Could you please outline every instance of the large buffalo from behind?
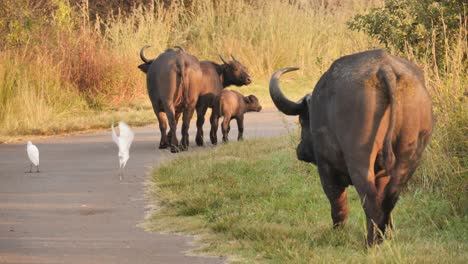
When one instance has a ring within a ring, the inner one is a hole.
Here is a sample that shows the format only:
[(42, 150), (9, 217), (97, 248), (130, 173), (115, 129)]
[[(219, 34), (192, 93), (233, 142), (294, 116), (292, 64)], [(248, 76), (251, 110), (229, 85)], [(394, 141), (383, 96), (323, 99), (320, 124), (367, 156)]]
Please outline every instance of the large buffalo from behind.
[[(183, 112), (182, 138), (181, 143), (182, 151), (188, 148), (189, 137), (188, 132), (190, 121), (193, 115), (198, 99), (199, 91), (202, 86), (202, 72), (198, 59), (180, 49), (168, 49), (153, 60), (146, 59), (143, 52), (147, 45), (141, 49), (140, 55), (144, 63), (138, 66), (147, 76), (147, 90), (155, 113), (157, 117), (161, 133), (161, 139), (159, 147), (162, 149), (170, 146), (172, 152), (177, 152), (180, 150), (178, 141), (176, 135), (176, 131), (178, 116)], [(167, 124), (168, 122), (170, 127), (169, 136), (166, 135)]]
[(301, 126), (301, 141), (297, 148), (297, 159), (317, 165), (323, 189), (331, 205), (331, 216), (335, 227), (343, 225), (348, 215), (346, 196), (348, 185), (354, 185), (360, 197), (367, 218), (367, 241), (369, 245), (380, 242), (386, 229), (391, 227), (391, 212), (395, 205), (402, 189), (408, 181), (419, 164), (422, 153), (429, 141), (433, 127), (433, 118), (431, 101), (425, 87), (423, 75), (417, 67), (408, 61), (391, 55), (381, 50), (374, 50), (346, 56), (335, 61), (327, 72), (321, 77), (311, 95), (307, 95), (298, 102), (291, 101), (284, 96), (279, 87), (279, 78), (283, 73), (299, 69), (289, 68), (279, 70), (272, 75), (270, 82), (270, 95), (279, 110), (288, 115), (298, 115)]

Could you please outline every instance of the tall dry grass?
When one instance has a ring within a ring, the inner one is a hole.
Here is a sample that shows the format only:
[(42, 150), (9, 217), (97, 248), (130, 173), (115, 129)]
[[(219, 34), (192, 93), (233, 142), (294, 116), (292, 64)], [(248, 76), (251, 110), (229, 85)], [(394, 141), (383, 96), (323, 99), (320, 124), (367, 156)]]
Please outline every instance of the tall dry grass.
[[(24, 16), (29, 17), (33, 26), (18, 27), (8, 36), (15, 40), (13, 44), (0, 52), (0, 56), (11, 58), (0, 61), (1, 67), (7, 72), (26, 67), (27, 71), (0, 80), (0, 97), (10, 97), (8, 89), (33, 90), (30, 86), (18, 86), (19, 83), (41, 82), (48, 83), (47, 87), (42, 86), (40, 94), (46, 94), (50, 97), (70, 96), (53, 103), (43, 103), (43, 111), (37, 111), (26, 105), (26, 101), (43, 102), (39, 95), (19, 103), (7, 105), (6, 101), (1, 107), (9, 110), (2, 113), (0, 134), (56, 133), (57, 129), (50, 129), (50, 121), (54, 115), (82, 118), (84, 111), (101, 111), (106, 109), (138, 104), (140, 99), (146, 99), (145, 76), (135, 67), (141, 63), (138, 55), (139, 49), (148, 43), (153, 46), (148, 51), (148, 56), (155, 56), (167, 48), (176, 45), (181, 45), (201, 59), (208, 59), (219, 61), (218, 54), (228, 57), (232, 53), (247, 66), (257, 81), (253, 91), (260, 94), (266, 100), (270, 100), (264, 88), (270, 73), (277, 68), (292, 65), (302, 66), (304, 78), (316, 80), (333, 60), (342, 55), (367, 49), (373, 42), (361, 33), (352, 32), (346, 28), (345, 21), (362, 8), (357, 0), (334, 10), (319, 4), (311, 6), (302, 4), (292, 5), (285, 1), (224, 1), (194, 0), (189, 7), (176, 2), (167, 8), (159, 1), (137, 6), (124, 15), (118, 13), (105, 18), (91, 17), (87, 2), (83, 1), (80, 6), (72, 6), (65, 0), (42, 2), (41, 7), (51, 13), (49, 19), (42, 14), (34, 16), (34, 5), (25, 5)], [(307, 83), (292, 94), (299, 96), (310, 90), (311, 84)], [(51, 113), (32, 121), (25, 116), (34, 116), (41, 112)], [(60, 105), (75, 105), (75, 101), (80, 107), (65, 108)]]
[(194, 0), (190, 9), (180, 5), (173, 5), (168, 9), (158, 6), (139, 7), (126, 17), (121, 16), (113, 17), (105, 22), (104, 34), (115, 50), (125, 55), (135, 57), (136, 52), (145, 44), (150, 44), (154, 47), (148, 51), (154, 55), (158, 54), (170, 46), (181, 45), (200, 58), (219, 61), (218, 54), (225, 56), (232, 54), (242, 61), (257, 79), (265, 79), (277, 68), (293, 65), (303, 68), (304, 75), (318, 78), (333, 60), (345, 54), (366, 50), (376, 44), (363, 34), (351, 31), (346, 27), (345, 22), (364, 7), (359, 5), (360, 1), (350, 1), (347, 5), (331, 10), (319, 5), (313, 7), (301, 8), (286, 1), (255, 1), (253, 5), (241, 0), (229, 1), (220, 1), (215, 5), (209, 0)]
[(72, 88), (70, 84), (63, 81), (57, 73), (57, 67), (52, 66), (51, 61), (46, 57), (39, 56), (35, 57), (23, 52), (5, 52), (0, 55), (0, 121), (1, 125), (0, 132), (7, 133), (28, 134), (36, 129), (40, 129), (47, 123), (64, 115), (68, 115), (72, 113), (79, 113), (88, 108), (86, 102), (80, 94)]
[[(431, 143), (426, 151), (424, 160), (415, 177), (417, 186), (430, 190), (439, 191), (451, 201), (452, 213), (466, 215), (468, 211), (468, 198), (466, 194), (468, 190), (468, 89), (468, 74), (466, 65), (468, 53), (468, 14), (464, 13), (460, 18), (458, 34), (455, 41), (446, 47), (443, 58), (445, 67), (441, 69), (437, 68), (438, 62), (428, 57), (424, 61), (431, 63), (418, 63), (425, 72), (427, 85), (432, 99), (435, 118), (435, 128)], [(405, 54), (410, 59), (414, 57), (410, 51)], [(434, 46), (436, 41), (432, 39), (428, 46)]]

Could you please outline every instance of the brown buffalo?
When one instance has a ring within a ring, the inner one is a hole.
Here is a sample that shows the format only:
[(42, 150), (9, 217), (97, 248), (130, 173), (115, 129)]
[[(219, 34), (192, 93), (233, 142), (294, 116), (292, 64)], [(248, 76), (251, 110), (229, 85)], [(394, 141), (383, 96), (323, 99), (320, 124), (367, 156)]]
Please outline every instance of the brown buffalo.
[[(231, 85), (239, 86), (248, 85), (253, 81), (247, 70), (235, 57), (231, 55), (232, 61), (226, 62), (220, 55), (220, 59), (224, 63), (220, 64), (210, 61), (200, 61), (199, 66), (201, 69), (203, 77), (201, 86), (195, 88), (198, 99), (196, 104), (197, 118), (197, 128), (196, 141), (197, 145), (201, 146), (204, 144), (203, 137), (203, 126), (207, 109), (212, 107), (214, 97), (219, 95), (224, 88)], [(139, 69), (146, 73), (153, 61), (148, 59), (144, 56), (144, 49), (150, 46), (144, 46), (140, 52), (140, 57), (144, 63), (138, 66)], [(179, 46), (175, 46), (178, 50), (180, 52), (187, 54), (183, 48)], [(176, 126), (180, 115), (180, 112), (176, 112), (175, 114)], [(172, 130), (168, 132), (167, 141), (171, 141)]]
[(298, 115), (301, 126), (301, 141), (297, 148), (298, 159), (317, 165), (323, 189), (331, 204), (331, 216), (335, 227), (343, 225), (348, 217), (348, 208), (346, 200), (347, 186), (354, 185), (360, 197), (367, 220), (367, 241), (369, 246), (382, 240), (381, 233), (385, 234), (386, 228), (391, 228), (391, 212), (395, 205), (402, 189), (406, 184), (419, 164), (421, 156), (431, 137), (433, 126), (433, 118), (431, 100), (426, 90), (423, 75), (415, 65), (406, 60), (391, 55), (381, 50), (373, 50), (343, 57), (335, 61), (327, 72), (321, 77), (312, 93), (297, 102), (291, 101), (284, 96), (279, 87), (279, 78), (283, 73), (299, 69), (288, 68), (277, 71), (272, 75), (270, 83), (270, 94), (276, 107), (282, 112), (288, 115)]
[[(188, 147), (188, 132), (190, 121), (193, 115), (198, 99), (200, 87), (202, 87), (202, 72), (198, 59), (180, 49), (179, 50), (169, 49), (153, 60), (149, 60), (145, 58), (144, 53), (146, 46), (141, 49), (140, 54), (144, 64), (138, 66), (141, 70), (147, 74), (147, 90), (155, 113), (157, 117), (161, 133), (161, 140), (159, 148), (163, 149), (170, 146), (172, 153), (180, 151), (176, 134), (177, 120), (179, 115), (183, 112), (182, 138), (181, 149), (185, 151)], [(170, 128), (169, 137), (166, 134), (168, 120)]]
[(237, 91), (224, 90), (214, 100), (211, 118), (210, 117), (211, 125), (210, 137), (212, 144), (217, 144), (217, 137), (218, 121), (221, 116), (223, 116), (222, 129), (224, 143), (228, 141), (228, 134), (230, 130), (230, 122), (232, 119), (236, 119), (238, 127), (238, 141), (242, 140), (244, 127), (243, 122), (245, 113), (254, 111), (259, 112), (262, 108), (256, 96), (250, 95), (245, 97)]

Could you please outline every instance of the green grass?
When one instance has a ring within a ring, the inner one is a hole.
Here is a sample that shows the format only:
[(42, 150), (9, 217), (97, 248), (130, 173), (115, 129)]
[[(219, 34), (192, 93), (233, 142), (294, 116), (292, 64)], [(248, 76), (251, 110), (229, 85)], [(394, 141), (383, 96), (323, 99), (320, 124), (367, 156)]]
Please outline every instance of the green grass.
[(365, 220), (358, 196), (351, 186), (349, 195), (350, 215), (347, 225), (341, 230), (332, 230), (329, 204), (322, 190), (316, 168), (311, 165), (297, 161), (294, 151), (298, 136), (290, 135), (275, 139), (253, 140), (220, 146), (210, 151), (179, 158), (154, 170), (150, 191), (155, 203), (160, 206), (147, 221), (146, 227), (154, 231), (171, 231), (202, 235), (203, 247), (198, 251), (231, 256), (232, 262), (251, 263), (259, 262), (274, 263), (464, 263), (468, 260), (468, 225), (466, 213), (458, 214), (445, 194), (412, 183), (403, 194), (393, 214), (396, 228), (391, 239), (376, 247), (368, 250), (364, 245), (365, 238)]

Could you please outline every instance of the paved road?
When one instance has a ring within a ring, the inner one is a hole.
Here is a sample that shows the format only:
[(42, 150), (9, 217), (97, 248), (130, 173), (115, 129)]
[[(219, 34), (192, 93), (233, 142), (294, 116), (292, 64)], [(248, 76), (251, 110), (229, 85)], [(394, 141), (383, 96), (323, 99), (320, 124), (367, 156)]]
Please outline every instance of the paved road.
[[(117, 147), (112, 141), (109, 131), (94, 134), (54, 138), (34, 141), (40, 151), (41, 174), (29, 174), (23, 173), (29, 169), (25, 143), (0, 145), (0, 263), (221, 263), (226, 260), (221, 257), (202, 257), (188, 256), (183, 253), (193, 248), (191, 244), (192, 238), (186, 236), (146, 232), (137, 225), (144, 221), (146, 201), (144, 197), (145, 190), (144, 183), (148, 178), (150, 167), (178, 156), (166, 150), (157, 150), (156, 146), (159, 140), (159, 130), (154, 126), (135, 128), (135, 141), (131, 149), (126, 176), (123, 182), (118, 181), (118, 168)], [(294, 120), (271, 110), (246, 115), (245, 138), (258, 138), (275, 136), (294, 128)], [(231, 140), (237, 137), (237, 126), (232, 121)], [(211, 144), (203, 148), (192, 146), (190, 151), (209, 151)], [(191, 127), (191, 144), (194, 140), (194, 123)], [(204, 131), (208, 130), (207, 123)]]

